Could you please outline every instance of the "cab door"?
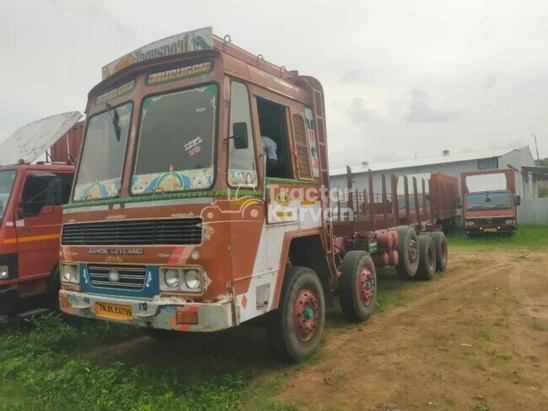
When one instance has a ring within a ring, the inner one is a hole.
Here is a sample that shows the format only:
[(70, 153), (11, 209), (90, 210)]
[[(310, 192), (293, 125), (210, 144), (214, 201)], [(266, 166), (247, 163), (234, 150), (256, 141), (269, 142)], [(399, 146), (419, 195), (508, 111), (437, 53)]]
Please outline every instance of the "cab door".
[(16, 226), (18, 246), (19, 285), (20, 297), (45, 292), (46, 281), (58, 260), (59, 242), (62, 218), (62, 204), (66, 189), (59, 192), (64, 185), (56, 174), (48, 172), (32, 170), (27, 170), (25, 176), (16, 211)]

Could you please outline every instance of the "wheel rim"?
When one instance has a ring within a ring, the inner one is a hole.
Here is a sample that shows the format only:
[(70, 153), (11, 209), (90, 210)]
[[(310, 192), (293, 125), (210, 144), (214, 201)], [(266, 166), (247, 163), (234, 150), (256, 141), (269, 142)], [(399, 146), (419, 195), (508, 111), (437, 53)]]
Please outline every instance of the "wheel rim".
[(360, 281), (359, 285), (360, 299), (363, 305), (368, 306), (372, 303), (375, 293), (375, 288), (376, 286), (374, 277), (371, 271), (365, 267), (364, 267), (360, 273), (359, 280)]
[(311, 340), (315, 333), (320, 321), (320, 311), (317, 297), (311, 290), (306, 288), (301, 290), (295, 303), (294, 310), (294, 324), (297, 337), (304, 342)]
[(408, 252), (408, 258), (409, 262), (413, 264), (417, 261), (418, 261), (419, 247), (418, 242), (412, 239), (413, 240), (410, 240), (407, 248)]
[(441, 244), (441, 261), (443, 266), (445, 266), (447, 263), (447, 245), (445, 241), (444, 240)]

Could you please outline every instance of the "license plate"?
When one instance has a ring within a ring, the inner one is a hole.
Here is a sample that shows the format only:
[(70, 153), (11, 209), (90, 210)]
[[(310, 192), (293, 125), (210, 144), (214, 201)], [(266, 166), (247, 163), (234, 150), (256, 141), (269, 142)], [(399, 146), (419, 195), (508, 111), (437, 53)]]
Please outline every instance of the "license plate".
[(497, 232), (497, 229), (495, 228), (486, 228), (485, 227), (484, 232)]
[(131, 306), (111, 304), (96, 302), (96, 315), (102, 317), (120, 320), (133, 320), (132, 310)]

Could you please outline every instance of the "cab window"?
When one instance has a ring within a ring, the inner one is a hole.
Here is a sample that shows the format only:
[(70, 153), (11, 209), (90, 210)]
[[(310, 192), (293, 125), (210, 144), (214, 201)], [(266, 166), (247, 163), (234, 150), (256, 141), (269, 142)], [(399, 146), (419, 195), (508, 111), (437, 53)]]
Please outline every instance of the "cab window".
[(289, 142), (287, 107), (263, 98), (257, 97), (257, 105), (260, 129), (264, 155), (266, 156), (267, 169), (266, 173), (268, 177), (285, 178), (287, 179), (292, 178), (292, 172)]
[(257, 173), (255, 155), (255, 146), (252, 133), (249, 94), (246, 86), (241, 83), (233, 81), (231, 84), (229, 135), (232, 135), (235, 124), (242, 123), (247, 125), (248, 144), (246, 148), (236, 148), (233, 139), (229, 139), (228, 180), (229, 185), (233, 187), (238, 186), (244, 186), (257, 187)]
[[(72, 175), (64, 173), (59, 174), (34, 172), (28, 175), (25, 181), (21, 196), (22, 204), (22, 209), (24, 217), (33, 217), (38, 216), (46, 205), (58, 206), (68, 202), (70, 194), (72, 179)], [(53, 195), (54, 187), (62, 192), (57, 195)]]

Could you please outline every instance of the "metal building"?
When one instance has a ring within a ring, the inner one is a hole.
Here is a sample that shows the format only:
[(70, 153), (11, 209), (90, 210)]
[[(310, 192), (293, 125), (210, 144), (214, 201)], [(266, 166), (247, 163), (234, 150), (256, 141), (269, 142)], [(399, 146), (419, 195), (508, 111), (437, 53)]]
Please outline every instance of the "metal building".
[[(447, 150), (437, 157), (411, 159), (395, 162), (373, 164), (363, 163), (357, 166), (350, 165), (352, 172), (352, 184), (354, 189), (363, 190), (368, 188), (368, 169), (372, 170), (374, 177), (374, 187), (376, 192), (381, 190), (381, 173), (389, 177), (392, 173), (399, 176), (406, 175), (437, 173), (442, 173), (459, 179), (459, 194), (461, 189), (460, 178), (461, 172), (478, 170), (512, 168), (516, 173), (516, 193), (524, 199), (538, 197), (537, 180), (530, 171), (530, 167), (535, 166), (535, 162), (529, 146), (521, 146), (488, 150), (482, 151), (452, 154)], [(330, 182), (331, 188), (339, 188), (343, 189), (347, 187), (347, 168), (330, 169)]]

